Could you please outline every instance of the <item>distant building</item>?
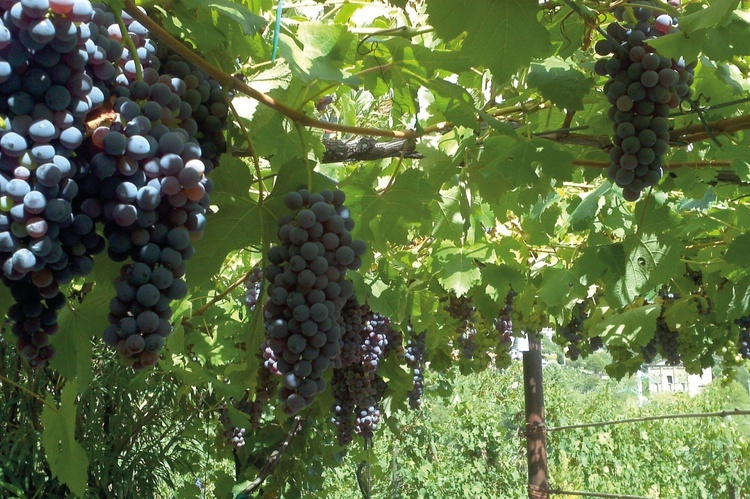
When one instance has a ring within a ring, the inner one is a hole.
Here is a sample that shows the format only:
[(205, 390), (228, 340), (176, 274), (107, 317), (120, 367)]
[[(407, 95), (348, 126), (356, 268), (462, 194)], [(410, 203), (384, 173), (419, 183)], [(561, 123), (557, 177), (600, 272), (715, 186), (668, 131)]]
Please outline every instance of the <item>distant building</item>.
[(666, 365), (665, 361), (661, 361), (648, 365), (649, 388), (651, 394), (663, 392), (674, 393), (687, 393), (691, 396), (695, 396), (699, 392), (713, 380), (712, 370), (706, 367), (700, 375), (688, 374), (683, 365), (673, 366)]

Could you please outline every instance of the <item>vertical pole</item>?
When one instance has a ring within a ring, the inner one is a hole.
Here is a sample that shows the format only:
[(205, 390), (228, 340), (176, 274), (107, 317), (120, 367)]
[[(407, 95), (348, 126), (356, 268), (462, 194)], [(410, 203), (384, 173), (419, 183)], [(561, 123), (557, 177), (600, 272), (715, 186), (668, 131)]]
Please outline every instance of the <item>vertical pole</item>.
[(541, 343), (539, 333), (534, 332), (528, 335), (529, 350), (523, 353), (524, 381), (526, 425), (527, 458), (528, 462), (528, 485), (529, 499), (549, 499), (549, 488), (547, 470), (546, 431), (542, 376)]

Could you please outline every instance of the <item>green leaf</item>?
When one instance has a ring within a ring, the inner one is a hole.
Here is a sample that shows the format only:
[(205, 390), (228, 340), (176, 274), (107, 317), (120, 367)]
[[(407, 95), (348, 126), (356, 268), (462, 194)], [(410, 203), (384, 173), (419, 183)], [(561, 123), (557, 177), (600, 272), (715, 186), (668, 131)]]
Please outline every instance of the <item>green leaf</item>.
[(455, 292), (459, 296), (465, 295), (472, 287), (481, 281), (481, 274), (477, 264), (490, 258), (493, 252), (492, 246), (484, 243), (470, 246), (455, 246), (451, 243), (447, 243), (435, 251), (434, 258), (439, 270), (437, 274), (438, 280), (444, 289)]
[(644, 346), (652, 339), (656, 328), (656, 320), (661, 310), (661, 305), (653, 304), (627, 310), (609, 317), (598, 324), (595, 329), (609, 347), (623, 346), (632, 347), (637, 345)]
[(99, 255), (95, 260), (94, 272), (95, 282), (89, 282), (85, 286), (93, 286), (85, 296), (83, 302), (73, 308), (67, 307), (61, 311), (58, 320), (60, 327), (58, 334), (52, 337), (51, 342), (56, 350), (56, 354), (50, 362), (50, 366), (69, 380), (76, 379), (82, 392), (86, 390), (92, 378), (92, 339), (96, 338), (100, 341), (101, 336), (108, 323), (109, 303), (114, 295), (114, 280), (119, 274), (121, 263), (113, 262), (105, 255)]
[(460, 52), (476, 64), (490, 68), (497, 82), (503, 82), (535, 58), (541, 58), (552, 52), (549, 33), (537, 20), (538, 5), (524, 0), (432, 0), (426, 4), (429, 21), (443, 40), (452, 40), (463, 32), (467, 33)]
[(700, 30), (688, 34), (684, 32), (679, 32), (665, 35), (655, 39), (651, 39), (646, 42), (649, 46), (653, 47), (659, 54), (677, 60), (681, 57), (688, 62), (697, 60), (707, 35), (709, 31), (704, 30)]
[(629, 303), (639, 295), (649, 289), (649, 284), (666, 282), (679, 271), (681, 264), (679, 260), (680, 254), (678, 240), (665, 236), (660, 237), (656, 234), (651, 233), (647, 234), (637, 234), (627, 237), (624, 242), (624, 248), (626, 255), (625, 271), (621, 279), (616, 283), (614, 292), (622, 306)]
[[(189, 285), (197, 287), (206, 283), (218, 272), (227, 254), (234, 250), (253, 245), (261, 245), (261, 213), (255, 200), (251, 199), (249, 191), (253, 180), (248, 165), (238, 158), (229, 158), (225, 157), (226, 161), (210, 175), (216, 186), (211, 196), (211, 203), (219, 207), (218, 213), (207, 213), (207, 223), (203, 237), (195, 243), (196, 252), (194, 257), (187, 262), (187, 277)], [(270, 224), (266, 219), (263, 223)]]
[(463, 234), (466, 221), (462, 216), (459, 208), (461, 195), (465, 195), (464, 190), (457, 186), (446, 191), (442, 191), (440, 201), (432, 204), (432, 219), (434, 223), (432, 234), (434, 237), (450, 241), (459, 244)]
[(433, 92), (436, 106), (447, 120), (459, 125), (471, 128), (476, 128), (479, 124), (476, 117), (476, 111), (473, 99), (469, 93), (462, 87), (441, 79), (433, 79), (425, 82), (425, 86)]
[(362, 191), (360, 210), (362, 223), (367, 224), (372, 231), (375, 242), (385, 243), (387, 241), (395, 242), (400, 241), (407, 242), (410, 228), (422, 225), (426, 227), (431, 227), (431, 220), (429, 207), (433, 200), (438, 199), (438, 193), (425, 177), (424, 172), (416, 169), (409, 169), (400, 173), (387, 191), (380, 193), (368, 186), (369, 192)]
[(728, 61), (737, 56), (750, 55), (750, 13), (736, 12), (732, 14), (731, 21), (721, 29), (713, 30), (709, 32), (704, 45), (704, 52), (707, 57), (714, 61)]
[(88, 470), (88, 458), (84, 449), (75, 439), (78, 384), (76, 380), (68, 380), (62, 391), (60, 408), (53, 408), (54, 400), (49, 396), (42, 410), (42, 423), (44, 430), (42, 437), (42, 442), (46, 452), (47, 460), (53, 475), (70, 488), (73, 493), (79, 496), (84, 496), (87, 490)]
[(589, 285), (594, 283), (600, 279), (604, 279), (607, 282), (615, 282), (623, 276), (626, 262), (626, 257), (623, 245), (619, 243), (614, 244), (596, 245), (582, 249), (579, 256), (574, 263), (573, 269), (581, 278), (581, 282)]
[(748, 255), (750, 255), (750, 232), (747, 232), (735, 238), (728, 246), (723, 259), (728, 263), (738, 265), (744, 268), (747, 267), (748, 259)]
[(240, 24), (243, 29), (245, 35), (251, 36), (261, 32), (266, 26), (266, 20), (246, 8), (241, 3), (225, 0), (213, 0), (203, 5), (209, 9), (232, 19)]
[(335, 81), (352, 85), (357, 85), (362, 80), (344, 72), (343, 67), (353, 61), (356, 55), (357, 38), (348, 29), (346, 25), (327, 24), (320, 22), (306, 22), (299, 26), (296, 40), (282, 33), (279, 38), (279, 53), (289, 64), (295, 75), (305, 82), (311, 82), (316, 79), (326, 81)]
[(569, 111), (584, 110), (583, 99), (594, 87), (595, 81), (579, 71), (574, 63), (553, 56), (540, 64), (532, 64), (528, 77), (528, 84), (537, 87), (545, 98), (550, 100), (556, 105)]
[(538, 294), (543, 303), (552, 308), (561, 308), (565, 303), (567, 297), (575, 291), (579, 293), (583, 291), (579, 278), (576, 273), (568, 269), (556, 268), (547, 268), (543, 275), (543, 281)]
[(600, 209), (600, 201), (605, 194), (611, 190), (612, 184), (608, 181), (604, 181), (597, 189), (587, 194), (579, 204), (578, 204), (570, 215), (568, 221), (572, 230), (577, 231), (583, 230), (591, 227), (592, 221)]
[(679, 23), (680, 29), (692, 36), (695, 31), (705, 29), (709, 30), (714, 29), (722, 25), (724, 20), (737, 8), (740, 0), (716, 0), (703, 9), (680, 18)]

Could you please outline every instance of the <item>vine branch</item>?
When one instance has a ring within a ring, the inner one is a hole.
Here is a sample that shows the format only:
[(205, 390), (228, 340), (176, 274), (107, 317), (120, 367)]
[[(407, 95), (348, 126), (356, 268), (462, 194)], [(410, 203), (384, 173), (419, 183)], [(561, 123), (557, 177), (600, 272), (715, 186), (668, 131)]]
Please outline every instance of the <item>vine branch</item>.
[(414, 138), (420, 135), (415, 131), (409, 130), (405, 131), (385, 130), (366, 127), (350, 126), (334, 123), (325, 122), (311, 117), (251, 87), (239, 79), (228, 74), (205, 60), (175, 38), (163, 28), (138, 9), (132, 0), (125, 0), (126, 11), (135, 19), (142, 24), (161, 41), (180, 56), (208, 74), (223, 86), (230, 87), (245, 94), (250, 97), (284, 115), (300, 125), (358, 135), (398, 138)]
[(266, 479), (273, 474), (274, 471), (279, 464), (284, 452), (286, 451), (291, 442), (300, 432), (302, 428), (302, 418), (298, 415), (294, 419), (291, 427), (284, 440), (278, 448), (271, 453), (256, 479), (247, 486), (238, 496), (245, 497), (257, 491)]

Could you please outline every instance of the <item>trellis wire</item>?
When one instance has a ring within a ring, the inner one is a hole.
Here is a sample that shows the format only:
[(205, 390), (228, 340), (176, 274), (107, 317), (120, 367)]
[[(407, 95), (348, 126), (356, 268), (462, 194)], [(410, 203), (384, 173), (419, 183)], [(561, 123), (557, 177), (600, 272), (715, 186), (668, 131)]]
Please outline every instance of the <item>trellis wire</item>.
[(737, 409), (732, 411), (726, 411), (703, 413), (672, 414), (668, 415), (651, 416), (638, 418), (633, 418), (618, 420), (593, 423), (586, 423), (547, 428), (546, 432), (573, 429), (599, 427), (619, 424), (658, 420), (671, 419), (699, 418), (712, 417), (745, 416), (750, 415), (750, 410), (741, 410)]

